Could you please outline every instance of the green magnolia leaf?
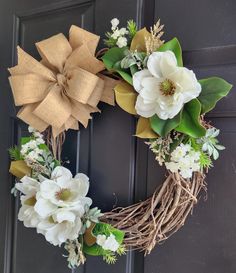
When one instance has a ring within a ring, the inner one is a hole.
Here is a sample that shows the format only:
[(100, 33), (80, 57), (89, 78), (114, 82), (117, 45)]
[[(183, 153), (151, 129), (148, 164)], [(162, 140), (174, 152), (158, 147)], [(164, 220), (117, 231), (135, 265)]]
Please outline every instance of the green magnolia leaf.
[(205, 129), (200, 123), (201, 105), (198, 99), (194, 99), (187, 103), (186, 103), (183, 109), (182, 115), (182, 119), (176, 130), (180, 132), (188, 135), (195, 138), (203, 137), (205, 135), (206, 131)]
[(126, 52), (127, 48), (121, 48), (115, 47), (110, 49), (103, 55), (102, 59), (105, 66), (108, 70), (112, 70), (114, 66), (116, 63), (121, 61), (126, 55), (125, 54), (125, 50)]
[(158, 50), (159, 51), (163, 52), (169, 50), (173, 51), (174, 55), (175, 54), (177, 61), (178, 66), (181, 66), (182, 68), (183, 64), (182, 55), (182, 51), (181, 46), (177, 38), (173, 38), (173, 39), (163, 44)]
[(117, 70), (116, 72), (127, 82), (131, 85), (133, 85), (133, 83), (132, 76), (128, 73), (123, 71)]
[(218, 77), (212, 77), (205, 79), (199, 80), (200, 85), (201, 83), (202, 90), (198, 98), (198, 99), (201, 103), (202, 107), (201, 112), (202, 114), (208, 112), (214, 108), (219, 100), (224, 97), (228, 94), (232, 87), (233, 86), (226, 81)]
[(181, 112), (173, 118), (171, 119), (164, 120), (160, 119), (157, 115), (155, 115), (152, 117), (150, 119), (151, 124), (151, 128), (159, 135), (163, 137), (165, 137), (170, 131), (174, 129), (179, 125), (181, 120), (182, 112)]
[(116, 72), (127, 82), (132, 85), (133, 84), (132, 77), (129, 73), (127, 69), (122, 69), (120, 65), (121, 65), (121, 60), (125, 57), (126, 57), (125, 53), (127, 50), (127, 48), (126, 47), (122, 48), (115, 47), (110, 49), (103, 55), (102, 59), (105, 66), (108, 70)]

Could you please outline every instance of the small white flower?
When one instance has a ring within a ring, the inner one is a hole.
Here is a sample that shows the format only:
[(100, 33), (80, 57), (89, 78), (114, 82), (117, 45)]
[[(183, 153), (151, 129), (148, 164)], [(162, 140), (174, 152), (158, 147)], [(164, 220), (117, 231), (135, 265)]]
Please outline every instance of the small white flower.
[(172, 152), (171, 156), (172, 156), (173, 161), (178, 161), (185, 156), (188, 151), (190, 150), (189, 147), (191, 148), (190, 145), (187, 144), (185, 145), (181, 143), (177, 148), (176, 146), (176, 149)]
[(25, 158), (26, 162), (28, 160), (36, 161), (40, 158), (39, 157), (43, 152), (44, 151), (38, 148), (35, 148), (35, 149), (28, 153)]
[(124, 36), (124, 35), (128, 34), (128, 32), (126, 28), (122, 28), (118, 31), (120, 32), (120, 36)]
[(110, 250), (114, 252), (116, 252), (119, 247), (119, 243), (116, 240), (114, 235), (112, 233), (106, 240), (103, 245), (104, 246), (102, 246), (104, 250)]
[(165, 162), (165, 165), (167, 169), (168, 169), (173, 173), (179, 172), (178, 171), (179, 167), (178, 163), (174, 162), (170, 161), (172, 162)]
[(36, 131), (33, 127), (29, 126), (28, 127), (28, 132), (31, 133), (32, 133)]
[(147, 69), (135, 73), (133, 77), (133, 83), (135, 90), (139, 93), (135, 106), (137, 113), (141, 116), (148, 118), (156, 114), (160, 118), (164, 120), (174, 118), (180, 111), (184, 104), (197, 97), (198, 97), (201, 91), (201, 86), (198, 82), (194, 73), (190, 70), (184, 67), (178, 67), (176, 57), (172, 51), (166, 51), (164, 52), (155, 52), (150, 55), (147, 62)]
[(97, 235), (96, 239), (96, 243), (100, 246), (103, 246), (106, 240), (106, 236), (104, 235), (98, 234), (100, 235)]
[(116, 44), (118, 44), (116, 45), (120, 48), (127, 46), (127, 39), (124, 37), (119, 37)]
[(33, 136), (36, 138), (41, 138), (42, 140), (43, 136), (43, 134), (41, 134), (41, 133), (37, 131), (33, 133)]
[(118, 39), (121, 35), (119, 30), (118, 29), (114, 31), (111, 36), (113, 39)]
[(114, 252), (116, 252), (118, 250), (119, 246), (119, 244), (116, 239), (114, 235), (112, 234), (108, 237), (107, 237), (104, 235), (98, 235), (97, 238), (96, 243), (101, 246), (104, 250), (110, 250)]
[(196, 172), (200, 170), (200, 161), (199, 163), (200, 157), (200, 152), (194, 150), (189, 144), (185, 144), (181, 143), (171, 154), (170, 162), (165, 162), (165, 164), (166, 168), (170, 170), (171, 172), (175, 173), (179, 172), (182, 177), (185, 178), (191, 178), (194, 171), (195, 172)]
[(46, 143), (45, 142), (43, 138), (36, 138), (36, 140), (35, 140), (37, 144), (38, 145)]
[(116, 18), (114, 18), (111, 20), (112, 30), (115, 30), (119, 24), (119, 20)]

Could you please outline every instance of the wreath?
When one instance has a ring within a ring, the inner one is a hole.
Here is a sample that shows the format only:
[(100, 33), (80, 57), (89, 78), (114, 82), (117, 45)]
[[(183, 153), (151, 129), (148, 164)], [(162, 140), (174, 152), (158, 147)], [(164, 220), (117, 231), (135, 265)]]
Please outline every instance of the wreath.
[[(119, 28), (119, 20), (115, 17), (111, 22), (111, 31), (106, 33), (105, 48), (96, 53), (99, 37), (76, 26), (71, 27), (68, 39), (61, 33), (35, 44), (42, 60), (36, 60), (18, 46), (18, 65), (9, 69), (11, 75), (9, 79), (16, 107), (21, 106), (17, 116), (29, 125), (29, 136), (21, 138), (20, 145), (9, 149), (11, 160), (10, 173), (16, 177), (16, 182), (12, 191), (15, 195), (20, 194), (21, 205), (18, 218), (26, 227), (35, 228), (37, 232), (43, 235), (47, 241), (56, 246), (64, 245), (69, 267), (74, 268), (85, 262), (85, 255), (101, 256), (109, 264), (116, 262), (117, 255), (123, 255), (131, 247), (149, 254), (156, 244), (164, 241), (181, 227), (197, 202), (199, 193), (202, 189), (206, 189), (205, 176), (208, 170), (219, 156), (219, 151), (225, 149), (217, 140), (220, 131), (204, 119), (205, 114), (214, 108), (217, 102), (228, 94), (233, 85), (220, 78), (214, 77), (198, 80), (193, 71), (183, 66), (181, 45), (176, 38), (166, 42), (162, 39), (164, 26), (158, 21), (149, 31), (145, 28), (138, 30), (134, 20), (129, 20), (126, 27)], [(79, 130), (79, 125), (87, 126), (92, 113), (100, 111), (97, 104), (101, 101), (114, 106), (114, 96), (120, 108), (137, 117), (136, 137), (145, 139), (157, 162), (168, 171), (164, 182), (148, 199), (124, 208), (116, 208), (109, 212), (103, 213), (96, 207), (91, 208), (92, 201), (87, 195), (89, 188), (89, 179), (84, 173), (78, 173), (73, 177), (70, 171), (62, 165), (60, 156), (66, 130), (70, 129)]]

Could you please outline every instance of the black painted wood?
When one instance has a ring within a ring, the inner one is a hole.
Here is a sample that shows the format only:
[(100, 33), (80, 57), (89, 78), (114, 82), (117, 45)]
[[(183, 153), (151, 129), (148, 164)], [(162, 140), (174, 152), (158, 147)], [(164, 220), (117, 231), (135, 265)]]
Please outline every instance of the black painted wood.
[[(33, 56), (38, 57), (33, 43), (59, 32), (67, 33), (71, 24), (76, 24), (102, 36), (109, 27), (109, 21), (114, 17), (120, 18), (122, 23), (131, 18), (135, 19), (140, 27), (149, 26), (160, 16), (166, 27), (165, 40), (178, 36), (183, 46), (185, 64), (195, 70), (199, 78), (215, 75), (220, 75), (236, 85), (236, 35), (234, 27), (236, 23), (236, 2), (232, 0), (196, 0), (122, 0), (118, 1), (112, 0), (40, 0), (36, 1), (22, 0), (1, 0), (0, 5), (0, 49), (0, 177), (0, 272), (7, 273), (62, 273), (71, 272), (66, 266), (66, 261), (61, 256), (63, 250), (47, 244), (41, 235), (36, 235), (35, 230), (27, 229), (17, 221), (18, 200), (13, 199), (9, 192), (13, 182), (8, 174), (8, 163), (7, 148), (25, 134), (27, 126), (15, 119), (16, 112), (7, 79), (8, 75), (6, 68), (16, 63), (15, 47), (18, 43)], [(235, 198), (236, 194), (235, 173), (235, 143), (236, 99), (235, 87), (229, 97), (218, 104), (217, 108), (209, 115), (213, 121), (222, 131), (221, 140), (227, 149), (208, 176), (209, 189), (207, 202), (203, 201), (203, 196), (193, 214), (183, 229), (161, 246), (156, 247), (152, 254), (144, 259), (142, 253), (130, 252), (127, 257), (123, 257), (113, 266), (106, 265), (99, 257), (89, 257), (86, 265), (72, 272), (89, 273), (97, 272), (132, 273), (200, 273), (236, 273), (236, 240), (235, 236), (236, 222)], [(136, 120), (117, 107), (100, 104), (102, 115), (96, 113), (87, 130), (68, 132), (62, 159), (71, 161), (67, 165), (74, 174), (79, 171), (86, 173), (91, 177), (90, 195), (95, 205), (109, 211), (114, 205), (127, 205), (145, 198), (163, 181), (164, 171), (159, 167), (143, 141), (134, 138)]]

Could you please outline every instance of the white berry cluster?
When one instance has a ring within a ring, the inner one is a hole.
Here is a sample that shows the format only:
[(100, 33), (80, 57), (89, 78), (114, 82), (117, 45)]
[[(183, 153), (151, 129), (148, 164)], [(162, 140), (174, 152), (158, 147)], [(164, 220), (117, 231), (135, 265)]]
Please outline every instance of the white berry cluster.
[(167, 170), (168, 168), (171, 172), (175, 173), (179, 172), (182, 177), (185, 178), (191, 178), (193, 173), (200, 170), (200, 152), (194, 150), (189, 144), (185, 144), (181, 143), (171, 154), (170, 161), (165, 163)]
[(114, 235), (115, 234), (112, 234), (107, 237), (105, 236), (107, 235), (97, 235), (96, 243), (101, 246), (104, 250), (109, 250), (115, 252), (118, 250), (119, 246), (119, 244), (116, 239)]
[(128, 34), (128, 30), (125, 28), (118, 28), (119, 22), (120, 21), (116, 18), (113, 18), (111, 21), (111, 26), (112, 24), (111, 30), (114, 32), (111, 35), (112, 38), (116, 40), (116, 45), (120, 48), (127, 46), (127, 37), (126, 39), (125, 35)]
[(37, 161), (42, 154), (43, 152), (43, 150), (39, 148), (40, 143), (41, 144), (44, 144), (45, 142), (43, 138), (43, 135), (36, 131), (31, 127), (29, 127), (28, 130), (33, 136), (33, 139), (28, 142), (27, 143), (22, 145), (21, 148), (20, 152), (26, 161), (28, 160), (33, 161)]

